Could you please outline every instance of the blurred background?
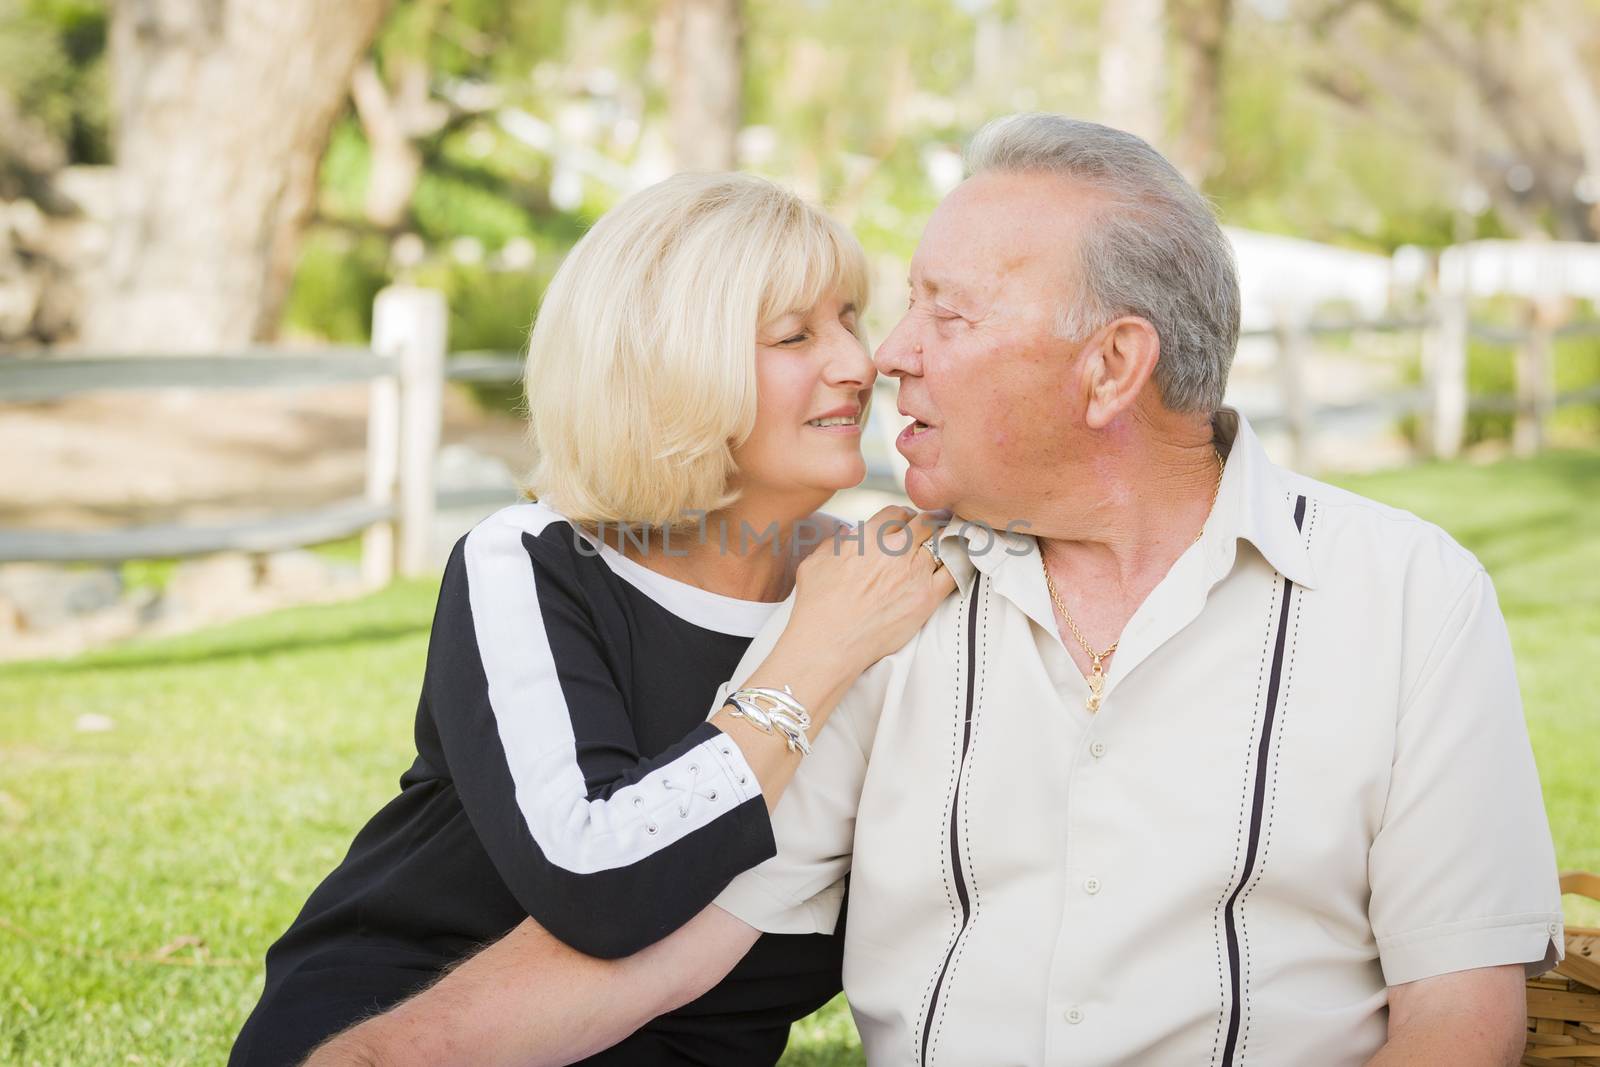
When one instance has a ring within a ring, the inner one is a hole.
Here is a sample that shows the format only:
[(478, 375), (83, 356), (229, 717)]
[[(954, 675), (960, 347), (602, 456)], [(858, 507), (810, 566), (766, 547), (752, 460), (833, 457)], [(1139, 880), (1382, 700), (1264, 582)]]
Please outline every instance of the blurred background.
[[(798, 189), (854, 228), (876, 278), (868, 335), (882, 338), (904, 304), (906, 264), (928, 212), (961, 179), (961, 146), (983, 121), (1012, 110), (1057, 110), (1138, 131), (1167, 153), (1215, 202), (1240, 257), (1246, 327), (1229, 392), (1280, 460), (1439, 521), (1493, 573), (1516, 642), (1530, 727), (1563, 867), (1600, 869), (1600, 6), (1596, 0), (440, 0), (276, 0), (0, 0), (0, 1063), (218, 1063), (260, 988), (260, 956), (409, 763), (410, 727), (441, 555), (478, 518), (516, 497), (525, 454), (517, 358), (546, 282), (584, 228), (625, 194), (682, 169), (747, 168)], [(891, 397), (865, 439), (872, 476), (832, 508), (859, 517), (900, 493)], [(796, 1029), (787, 1063), (859, 1063), (849, 1016), (839, 1002)]]

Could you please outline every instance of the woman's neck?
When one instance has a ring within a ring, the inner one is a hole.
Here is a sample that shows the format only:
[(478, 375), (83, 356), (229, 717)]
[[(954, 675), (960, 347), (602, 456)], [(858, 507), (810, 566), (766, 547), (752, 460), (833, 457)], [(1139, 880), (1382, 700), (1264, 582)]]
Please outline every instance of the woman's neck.
[(623, 536), (608, 528), (606, 541), (629, 558), (662, 575), (725, 596), (748, 601), (778, 602), (787, 597), (793, 588), (795, 569), (809, 547), (816, 544), (823, 535), (815, 514), (826, 498), (764, 502), (741, 499), (729, 508), (707, 514), (701, 524), (667, 532), (652, 530), (647, 537), (638, 527)]

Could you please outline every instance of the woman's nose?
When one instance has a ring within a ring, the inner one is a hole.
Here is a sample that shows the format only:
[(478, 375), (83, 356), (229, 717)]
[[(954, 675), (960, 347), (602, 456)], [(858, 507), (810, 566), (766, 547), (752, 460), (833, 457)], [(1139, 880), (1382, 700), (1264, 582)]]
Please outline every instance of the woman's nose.
[(877, 375), (877, 370), (863, 342), (853, 334), (841, 328), (840, 335), (830, 346), (829, 359), (825, 369), (825, 376), (830, 384), (851, 385), (863, 387), (872, 383)]

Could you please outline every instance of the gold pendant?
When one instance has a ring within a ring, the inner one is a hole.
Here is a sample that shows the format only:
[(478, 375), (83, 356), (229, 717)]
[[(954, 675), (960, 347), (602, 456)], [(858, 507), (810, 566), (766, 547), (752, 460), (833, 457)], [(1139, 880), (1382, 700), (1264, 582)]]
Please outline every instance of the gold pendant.
[(1086, 702), (1086, 710), (1092, 713), (1097, 712), (1102, 701), (1105, 677), (1097, 663), (1087, 680), (1091, 692)]

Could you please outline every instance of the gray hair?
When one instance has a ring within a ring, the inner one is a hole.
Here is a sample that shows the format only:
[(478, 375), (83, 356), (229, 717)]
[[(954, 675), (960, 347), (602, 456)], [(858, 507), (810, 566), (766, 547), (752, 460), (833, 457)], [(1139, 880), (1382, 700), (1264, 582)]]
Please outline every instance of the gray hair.
[(1240, 293), (1232, 250), (1207, 200), (1155, 149), (1135, 135), (1098, 124), (1047, 113), (1024, 113), (992, 120), (977, 133), (966, 153), (967, 173), (1049, 173), (1079, 181), (1105, 196), (1109, 205), (1079, 237), (1076, 249), (1083, 291), (1057, 310), (1056, 331), (1065, 340), (1081, 340), (1119, 315), (1136, 315), (1152, 323), (1162, 346), (1154, 377), (1164, 403), (1170, 410), (1211, 414), (1221, 405), (1239, 332)]

